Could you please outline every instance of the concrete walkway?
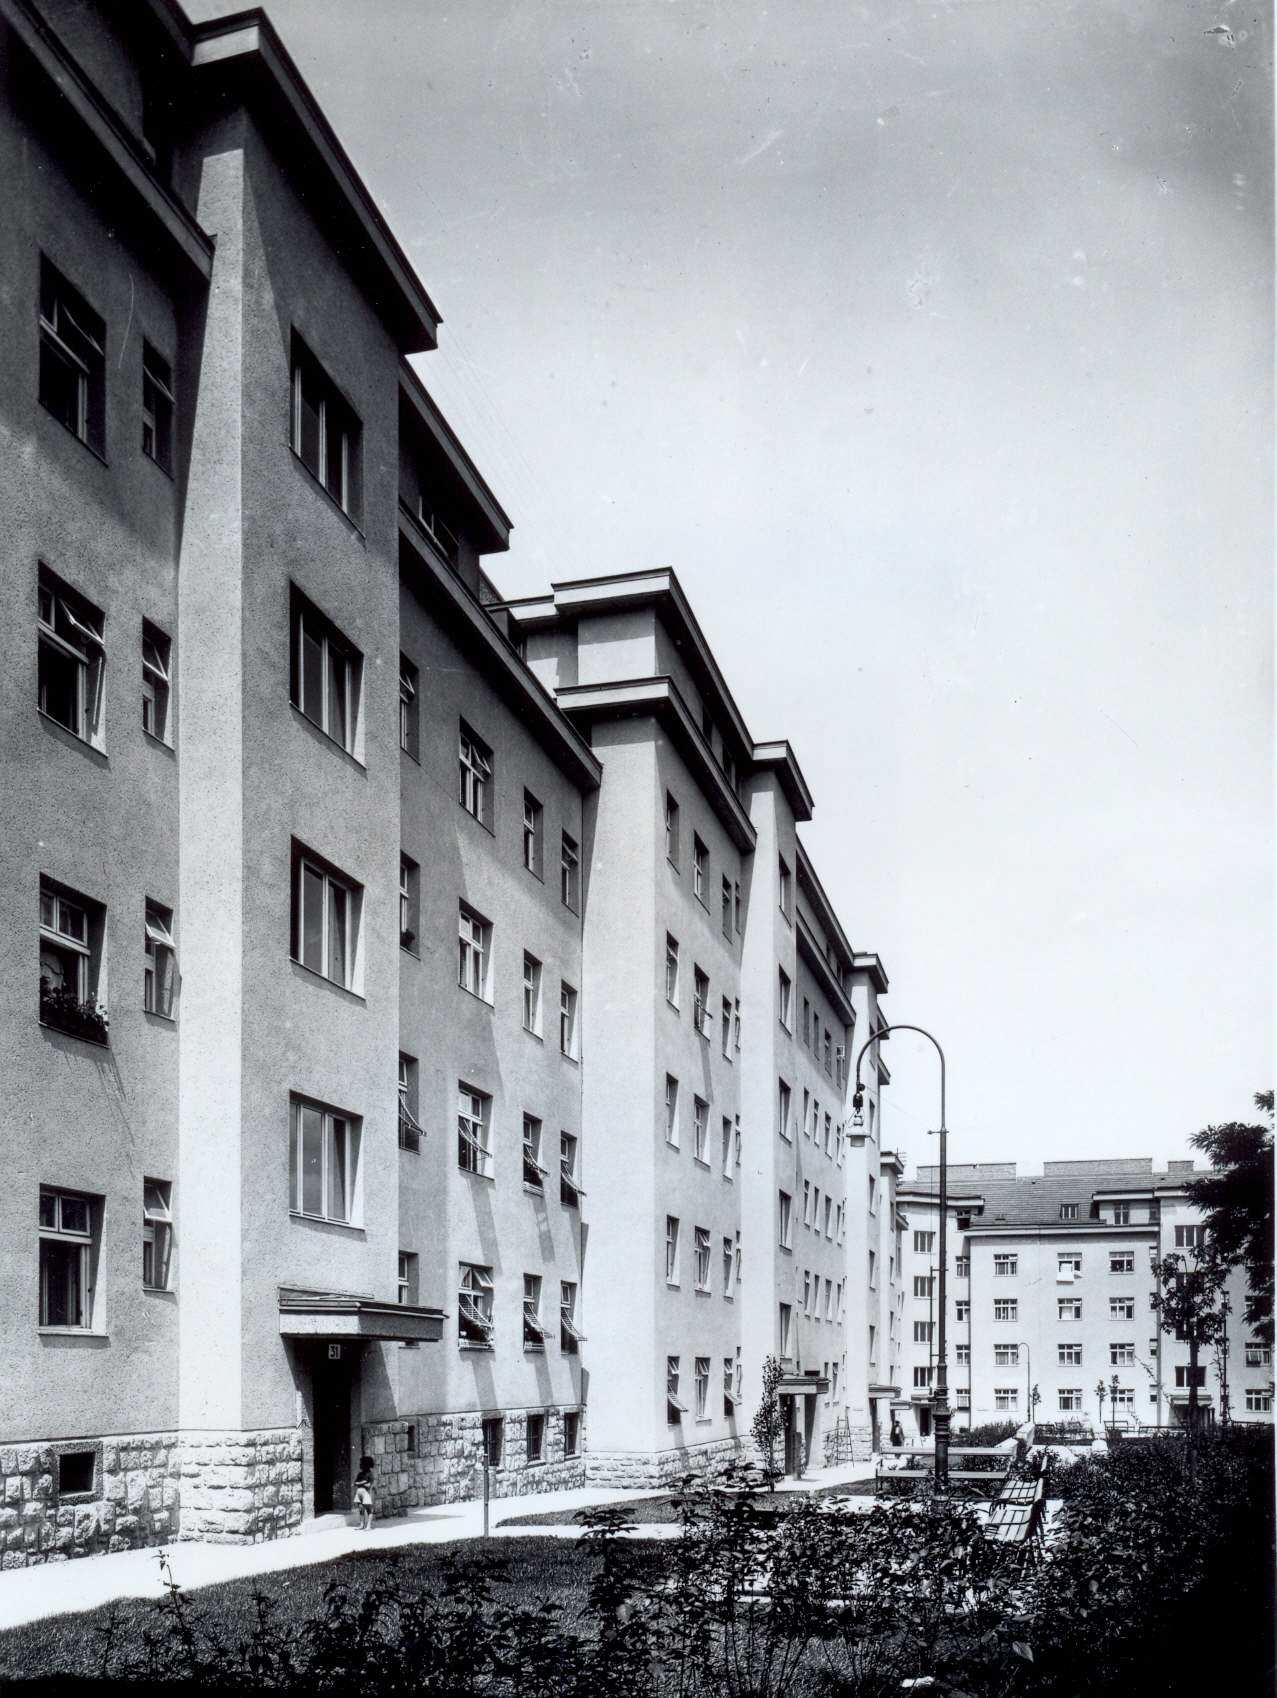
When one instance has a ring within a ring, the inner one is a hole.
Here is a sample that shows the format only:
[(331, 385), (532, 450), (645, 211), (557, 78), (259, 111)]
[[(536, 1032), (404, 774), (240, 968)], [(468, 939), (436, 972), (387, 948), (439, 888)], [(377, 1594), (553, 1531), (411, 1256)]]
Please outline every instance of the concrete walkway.
[[(356, 1551), (378, 1550), (482, 1537), (482, 1502), (470, 1501), (415, 1509), (361, 1532), (355, 1517), (324, 1516), (294, 1537), (248, 1546), (175, 1541), (167, 1547), (172, 1577), (186, 1590), (323, 1563)], [(100, 1555), (0, 1573), (0, 1631), (52, 1616), (88, 1610), (122, 1598), (160, 1598), (163, 1594), (157, 1547), (120, 1553)], [(500, 1527), (502, 1519), (662, 1496), (660, 1489), (584, 1488), (493, 1499), (490, 1504), (490, 1528), (495, 1537), (580, 1536), (580, 1527)], [(786, 1480), (777, 1485), (780, 1492), (804, 1491), (873, 1478), (872, 1460), (815, 1470), (801, 1482)], [(669, 1538), (678, 1528), (666, 1523), (640, 1526), (636, 1537)]]

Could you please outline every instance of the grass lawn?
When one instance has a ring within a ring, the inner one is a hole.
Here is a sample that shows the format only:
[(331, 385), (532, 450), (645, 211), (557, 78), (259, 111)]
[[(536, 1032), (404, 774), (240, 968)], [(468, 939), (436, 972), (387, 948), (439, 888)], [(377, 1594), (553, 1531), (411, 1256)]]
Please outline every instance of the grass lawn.
[[(806, 1497), (873, 1497), (874, 1481), (867, 1480), (814, 1489), (807, 1493), (787, 1492), (770, 1495), (761, 1492), (757, 1500), (761, 1508), (783, 1511), (792, 1509)], [(674, 1494), (665, 1494), (623, 1502), (613, 1506), (624, 1511), (626, 1519), (636, 1525), (678, 1523), (679, 1517)], [(504, 1527), (570, 1526), (577, 1524), (578, 1511), (565, 1509), (534, 1514), (507, 1516), (497, 1524)]]
[[(321, 1611), (325, 1586), (339, 1578), (355, 1596), (396, 1569), (404, 1591), (436, 1589), (445, 1553), (477, 1555), (487, 1548), (504, 1564), (504, 1578), (492, 1578), (492, 1591), (497, 1602), (528, 1607), (547, 1597), (555, 1601), (569, 1624), (585, 1601), (596, 1559), (576, 1541), (530, 1537), (503, 1539), (486, 1547), (477, 1540), (356, 1553), (330, 1561), (195, 1590), (185, 1596), (201, 1624), (231, 1642), (248, 1636), (254, 1619), (254, 1591), (279, 1599), (286, 1621), (300, 1621)], [(96, 1678), (100, 1669), (101, 1631), (114, 1611), (120, 1644), (140, 1644), (145, 1629), (156, 1624), (156, 1602), (126, 1598), (89, 1612), (46, 1619), (0, 1634), (0, 1685), (19, 1678), (72, 1681)], [(661, 1559), (661, 1546), (635, 1544), (636, 1556), (656, 1567)]]

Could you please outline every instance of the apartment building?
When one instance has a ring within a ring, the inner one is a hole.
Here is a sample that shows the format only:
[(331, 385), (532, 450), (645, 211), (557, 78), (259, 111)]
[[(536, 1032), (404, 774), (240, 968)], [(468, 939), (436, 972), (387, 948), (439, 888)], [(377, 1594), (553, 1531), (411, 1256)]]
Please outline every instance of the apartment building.
[[(1157, 1263), (1173, 1252), (1190, 1253), (1201, 1244), (1202, 1223), (1185, 1187), (1194, 1163), (1178, 1160), (1155, 1172), (1151, 1157), (1046, 1162), (1040, 1175), (1019, 1174), (1015, 1162), (949, 1165), (948, 1364), (954, 1429), (1000, 1419), (1100, 1422), (1099, 1384), (1105, 1387), (1103, 1418), (1133, 1427), (1182, 1425), (1189, 1401), (1189, 1345), (1161, 1331), (1151, 1304)], [(916, 1433), (929, 1434), (938, 1316), (938, 1169), (924, 1166), (899, 1195), (909, 1223), (905, 1234), (906, 1368)], [(1232, 1309), (1225, 1350), (1203, 1350), (1198, 1366), (1198, 1400), (1208, 1420), (1272, 1421), (1272, 1351), (1248, 1334), (1244, 1320), (1245, 1276), (1239, 1269), (1228, 1282)]]

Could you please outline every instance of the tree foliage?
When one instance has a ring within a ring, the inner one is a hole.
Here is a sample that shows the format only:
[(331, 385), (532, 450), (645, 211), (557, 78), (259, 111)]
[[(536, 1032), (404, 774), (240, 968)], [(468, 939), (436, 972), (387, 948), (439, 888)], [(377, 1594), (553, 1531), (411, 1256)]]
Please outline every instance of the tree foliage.
[(1162, 1331), (1187, 1341), (1189, 1348), (1189, 1382), (1188, 1413), (1190, 1429), (1197, 1425), (1198, 1407), (1197, 1373), (1200, 1351), (1220, 1338), (1226, 1321), (1227, 1307), (1226, 1290), (1227, 1264), (1209, 1252), (1189, 1255), (1177, 1252), (1165, 1257), (1156, 1267), (1157, 1288), (1151, 1300)]
[(1226, 1264), (1244, 1266), (1248, 1284), (1246, 1320), (1256, 1336), (1271, 1344), (1273, 1337), (1274, 1273), (1274, 1159), (1273, 1126), (1274, 1095), (1271, 1090), (1255, 1094), (1256, 1107), (1267, 1117), (1267, 1124), (1235, 1122), (1209, 1126), (1194, 1135), (1189, 1142), (1208, 1157), (1212, 1171), (1193, 1179), (1188, 1186), (1189, 1195), (1202, 1211), (1211, 1251)]
[(770, 1476), (777, 1471), (776, 1448), (783, 1438), (783, 1419), (778, 1390), (783, 1377), (783, 1370), (776, 1356), (768, 1355), (763, 1362), (761, 1398), (751, 1424), (751, 1434)]

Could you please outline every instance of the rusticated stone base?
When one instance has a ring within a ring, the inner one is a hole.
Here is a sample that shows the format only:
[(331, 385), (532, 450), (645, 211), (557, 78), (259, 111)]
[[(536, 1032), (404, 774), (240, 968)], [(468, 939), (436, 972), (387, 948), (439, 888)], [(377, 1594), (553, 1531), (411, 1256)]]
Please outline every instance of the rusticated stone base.
[[(0, 1565), (11, 1569), (164, 1543), (178, 1535), (178, 1439), (170, 1433), (83, 1440), (47, 1440), (0, 1447)], [(67, 1453), (93, 1458), (86, 1489), (72, 1492), (60, 1488), (60, 1458)]]
[[(378, 1514), (395, 1514), (414, 1506), (470, 1500), (482, 1494), (483, 1414), (478, 1412), (428, 1414), (364, 1425), (363, 1448), (375, 1458), (375, 1499)], [(578, 1487), (586, 1483), (585, 1414), (580, 1412), (576, 1456), (565, 1456), (563, 1410), (555, 1408), (534, 1411), (503, 1409), (502, 1463), (490, 1473), (490, 1495), (503, 1498)], [(527, 1417), (529, 1413), (545, 1415), (541, 1462), (527, 1461)]]
[(195, 1432), (182, 1435), (180, 1450), (181, 1497), (180, 1538), (210, 1542), (240, 1544), (257, 1543), (297, 1532), (303, 1517), (303, 1460), (301, 1432), (293, 1428), (250, 1431)]
[(702, 1473), (755, 1458), (753, 1444), (744, 1439), (729, 1439), (653, 1452), (590, 1452), (586, 1458), (586, 1481), (592, 1485), (622, 1488), (667, 1486), (690, 1474)]

